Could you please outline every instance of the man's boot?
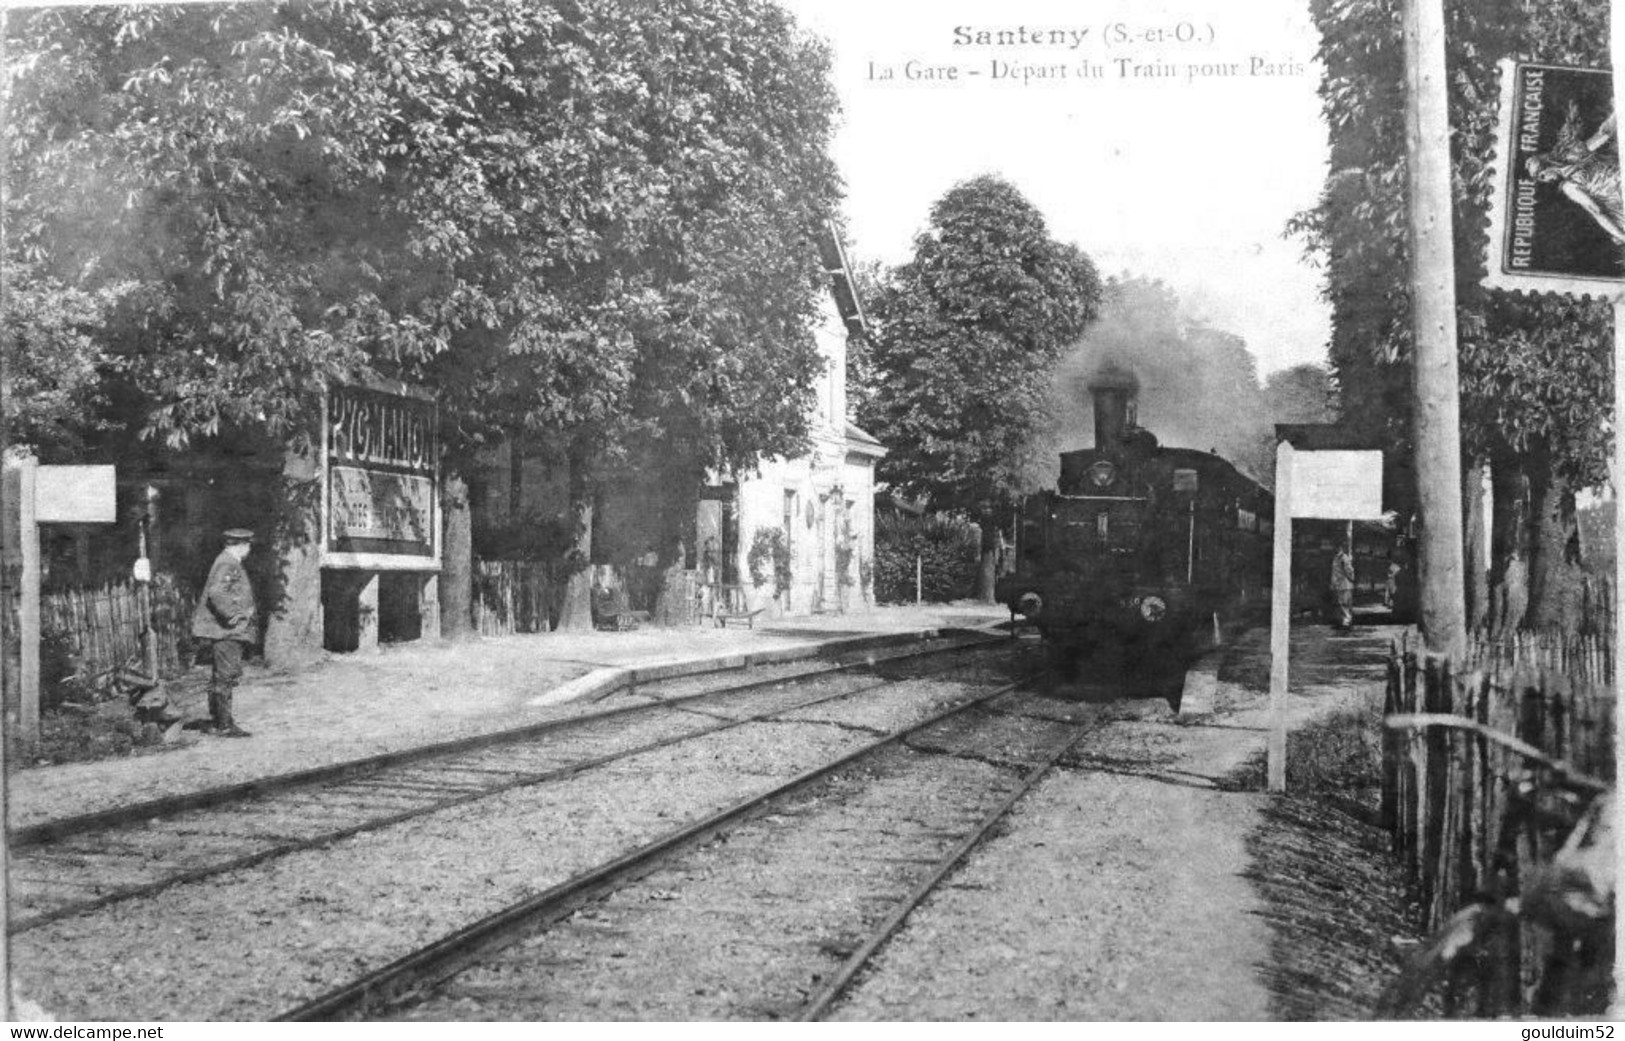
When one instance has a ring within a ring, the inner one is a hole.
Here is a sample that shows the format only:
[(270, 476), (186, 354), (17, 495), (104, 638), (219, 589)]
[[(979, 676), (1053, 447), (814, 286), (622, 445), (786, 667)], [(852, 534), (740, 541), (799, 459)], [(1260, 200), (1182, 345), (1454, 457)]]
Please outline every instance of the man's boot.
[(233, 720), (232, 709), (233, 692), (229, 689), (220, 692), (218, 697), (219, 713), (216, 717), (218, 736), (235, 738), (250, 737), (250, 733), (237, 726)]
[(218, 694), (212, 686), (208, 689), (208, 706), (209, 718), (195, 726), (200, 733), (211, 734), (217, 730), (219, 718), (218, 703)]

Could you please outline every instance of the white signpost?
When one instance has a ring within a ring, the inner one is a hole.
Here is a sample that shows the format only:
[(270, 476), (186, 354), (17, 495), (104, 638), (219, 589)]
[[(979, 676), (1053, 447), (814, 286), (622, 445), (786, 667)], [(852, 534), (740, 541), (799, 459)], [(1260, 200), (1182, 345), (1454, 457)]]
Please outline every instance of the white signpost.
[(1292, 519), (1382, 520), (1382, 455), (1380, 451), (1296, 451), (1288, 440), (1282, 439), (1277, 447), (1272, 585), (1270, 706), (1271, 722), (1267, 754), (1268, 789), (1272, 792), (1285, 792), (1286, 744), (1286, 699), (1288, 690), (1291, 605)]
[(115, 467), (111, 465), (40, 465), (31, 455), (5, 460), (3, 542), (5, 566), (14, 567), (18, 585), (18, 638), (20, 643), (18, 725), (24, 736), (38, 732), (40, 665), (39, 659), (41, 566), (38, 524), (43, 523), (110, 523), (116, 520)]

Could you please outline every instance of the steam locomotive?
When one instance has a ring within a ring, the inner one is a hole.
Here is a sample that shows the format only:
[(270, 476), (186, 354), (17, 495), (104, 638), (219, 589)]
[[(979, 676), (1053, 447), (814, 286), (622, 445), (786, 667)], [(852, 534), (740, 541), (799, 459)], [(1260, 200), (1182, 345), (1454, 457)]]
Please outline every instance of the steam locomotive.
[(1182, 674), (1186, 665), (1240, 610), (1269, 603), (1274, 505), (1272, 494), (1214, 452), (1161, 447), (1153, 434), (1138, 426), (1133, 379), (1107, 377), (1089, 386), (1095, 405), (1095, 448), (1062, 453), (1057, 489), (1031, 495), (1020, 509), (1015, 572), (999, 582), (998, 598), (1041, 630), (1060, 676), (1076, 680), (1083, 657), (1093, 659), (1090, 675), (1114, 674), (1121, 680), (1145, 673)]

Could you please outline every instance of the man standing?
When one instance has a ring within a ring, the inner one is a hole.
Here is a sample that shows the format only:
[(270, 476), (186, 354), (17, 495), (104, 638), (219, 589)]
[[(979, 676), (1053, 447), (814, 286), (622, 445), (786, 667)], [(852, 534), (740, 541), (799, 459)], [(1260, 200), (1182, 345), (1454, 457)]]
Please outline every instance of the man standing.
[(1355, 582), (1354, 568), (1352, 558), (1346, 545), (1339, 544), (1333, 559), (1331, 577), (1331, 589), (1337, 614), (1337, 629), (1345, 634), (1351, 631), (1353, 622), (1352, 605)]
[(192, 622), (192, 635), (208, 642), (211, 655), (212, 670), (209, 691), (209, 703), (212, 725), (204, 731), (225, 737), (249, 737), (249, 733), (235, 724), (232, 709), (233, 692), (243, 670), (242, 662), (245, 649), (257, 639), (257, 609), (251, 584), (242, 563), (251, 546), (253, 531), (234, 527), (223, 532), (225, 546), (212, 565), (203, 593), (196, 606)]

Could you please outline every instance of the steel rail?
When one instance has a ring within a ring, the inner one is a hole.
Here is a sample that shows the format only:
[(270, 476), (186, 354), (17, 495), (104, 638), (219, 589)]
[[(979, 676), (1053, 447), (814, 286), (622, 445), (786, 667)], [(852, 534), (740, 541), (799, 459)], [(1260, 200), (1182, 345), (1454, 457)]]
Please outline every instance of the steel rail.
[[(402, 823), (408, 820), (470, 804), (519, 789), (555, 782), (614, 762), (743, 726), (877, 690), (903, 681), (887, 680), (736, 718), (719, 718), (717, 724), (641, 744), (547, 770), (521, 773), (477, 790), (466, 791), (305, 837), (289, 839), (215, 863), (179, 871), (151, 881), (112, 889), (91, 898), (67, 903), (39, 913), (14, 915), (6, 927), (9, 935), (17, 935), (63, 919), (154, 894), (181, 884), (194, 882)], [(654, 709), (663, 706), (684, 712), (688, 700), (739, 693), (761, 683), (757, 683), (634, 707)], [(847, 665), (764, 682), (782, 684), (826, 678), (846, 669)], [(891, 660), (951, 652), (938, 648), (886, 659)]]
[(608, 862), (478, 920), (423, 947), (276, 1017), (276, 1021), (325, 1021), (362, 1014), (377, 1006), (398, 1003), (412, 992), (442, 981), (474, 963), (483, 954), (512, 942), (521, 928), (558, 920), (588, 902), (650, 872), (666, 858), (703, 841), (778, 800), (937, 723), (1009, 693), (1027, 681), (1023, 679), (949, 707), (762, 792), (669, 833)]
[(817, 994), (805, 1004), (795, 1019), (800, 1022), (817, 1021), (841, 997), (858, 974), (899, 930), (912, 912), (972, 851), (984, 841), (992, 830), (1085, 736), (1080, 733), (1061, 748), (1034, 765), (1017, 789), (983, 819), (976, 828), (941, 859), (932, 873), (896, 904), (893, 910), (870, 934), (867, 940), (853, 953)]
[(655, 710), (705, 698), (714, 698), (787, 682), (806, 676), (822, 676), (920, 656), (1003, 645), (1009, 640), (1002, 636), (969, 640), (948, 648), (913, 649), (875, 661), (846, 662), (792, 676), (762, 679), (725, 688), (630, 705), (388, 752), (358, 759), (141, 801), (15, 828), (7, 836), (12, 852), (107, 827), (128, 824), (374, 773), (381, 769), (513, 743), (520, 743), (556, 731), (587, 725), (629, 714)]

